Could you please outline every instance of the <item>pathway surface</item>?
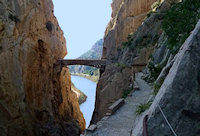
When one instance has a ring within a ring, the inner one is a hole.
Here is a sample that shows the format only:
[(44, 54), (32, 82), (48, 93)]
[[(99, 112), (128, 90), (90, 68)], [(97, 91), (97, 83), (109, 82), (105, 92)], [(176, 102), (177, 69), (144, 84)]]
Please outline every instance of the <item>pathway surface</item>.
[(135, 112), (136, 112), (137, 105), (144, 103), (148, 100), (151, 94), (151, 89), (149, 85), (143, 80), (141, 79), (142, 73), (137, 73), (136, 76), (136, 81), (140, 89), (141, 90), (136, 91), (132, 93), (132, 96), (127, 97), (125, 101), (125, 104), (115, 113), (107, 118), (103, 118), (97, 125), (97, 129), (92, 133), (93, 132), (86, 132), (85, 136), (130, 136), (132, 132), (131, 133), (135, 118), (136, 119), (137, 116)]

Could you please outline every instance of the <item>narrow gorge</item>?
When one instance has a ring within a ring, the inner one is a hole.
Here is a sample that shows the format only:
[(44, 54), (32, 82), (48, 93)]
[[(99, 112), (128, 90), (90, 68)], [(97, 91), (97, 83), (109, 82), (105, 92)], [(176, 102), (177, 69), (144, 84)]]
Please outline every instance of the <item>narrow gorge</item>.
[(74, 74), (83, 74), (91, 76), (99, 76), (98, 69), (85, 66), (68, 66), (59, 60), (64, 58), (67, 54), (67, 49), (65, 37), (54, 14), (54, 8), (52, 0), (1, 0), (0, 3), (0, 136), (110, 136), (196, 136), (200, 135), (200, 41), (200, 0), (113, 0), (111, 5), (112, 11), (111, 19), (106, 28), (104, 38), (99, 41), (93, 46), (91, 50), (84, 54), (79, 59), (100, 59), (106, 62), (104, 67), (99, 67), (101, 73), (97, 85), (95, 103), (95, 107), (90, 124), (90, 128), (86, 128), (86, 124), (83, 114), (80, 110), (80, 105), (84, 100), (78, 96), (85, 96), (73, 86), (71, 81), (70, 72)]

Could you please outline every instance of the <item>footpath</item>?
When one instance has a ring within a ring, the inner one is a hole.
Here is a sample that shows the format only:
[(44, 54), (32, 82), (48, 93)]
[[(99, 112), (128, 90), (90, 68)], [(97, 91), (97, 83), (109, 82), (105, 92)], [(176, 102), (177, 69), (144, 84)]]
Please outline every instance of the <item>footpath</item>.
[(120, 108), (112, 115), (110, 116), (106, 116), (99, 121), (96, 126), (95, 125), (92, 131), (86, 131), (84, 136), (133, 136), (132, 131), (133, 128), (136, 123), (137, 120), (135, 119), (139, 116), (136, 114), (136, 110), (138, 105), (146, 103), (149, 99), (152, 93), (151, 88), (141, 77), (142, 75), (142, 73), (137, 73), (136, 76), (136, 82), (139, 88), (140, 89), (136, 90), (128, 96), (125, 100), (125, 104)]

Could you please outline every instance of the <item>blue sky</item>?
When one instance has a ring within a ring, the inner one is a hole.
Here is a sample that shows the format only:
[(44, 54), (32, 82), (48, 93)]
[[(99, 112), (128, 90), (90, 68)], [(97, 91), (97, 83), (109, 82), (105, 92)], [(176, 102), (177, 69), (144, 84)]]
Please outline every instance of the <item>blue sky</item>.
[(78, 57), (85, 52), (90, 49), (95, 42), (100, 39), (103, 38), (105, 29), (111, 17), (111, 4), (112, 0), (53, 0), (54, 6), (54, 13), (58, 20), (59, 24), (64, 32), (65, 37), (67, 42), (67, 46), (68, 54), (66, 58), (71, 59), (77, 58)]

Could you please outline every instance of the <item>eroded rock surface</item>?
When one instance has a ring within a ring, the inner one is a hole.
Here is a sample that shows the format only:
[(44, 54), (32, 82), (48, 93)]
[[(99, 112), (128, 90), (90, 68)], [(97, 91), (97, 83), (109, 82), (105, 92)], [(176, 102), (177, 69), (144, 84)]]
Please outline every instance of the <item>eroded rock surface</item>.
[(69, 72), (67, 68), (61, 68), (56, 65), (56, 60), (64, 57), (67, 53), (65, 39), (56, 19), (53, 13), (53, 4), (51, 0), (25, 0), (27, 1), (17, 0), (10, 1), (2, 0), (0, 2), (0, 130), (1, 136), (40, 136), (38, 135), (53, 136), (79, 135), (80, 131), (85, 128), (85, 122), (82, 114), (80, 111), (78, 101), (75, 95), (71, 90), (71, 84)]

